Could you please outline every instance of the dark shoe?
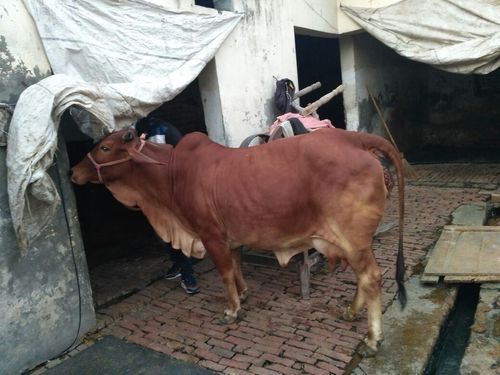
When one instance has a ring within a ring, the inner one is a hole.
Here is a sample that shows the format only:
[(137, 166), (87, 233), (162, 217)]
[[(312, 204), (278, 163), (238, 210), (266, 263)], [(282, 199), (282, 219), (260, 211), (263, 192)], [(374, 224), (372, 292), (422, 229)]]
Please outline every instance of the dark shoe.
[(193, 276), (192, 278), (187, 278), (182, 280), (181, 282), (181, 286), (187, 294), (195, 294), (199, 292), (200, 290), (199, 286), (198, 286), (196, 281)]
[(163, 277), (168, 280), (176, 279), (177, 278), (181, 276), (181, 269), (179, 265), (175, 264), (170, 268), (170, 269), (163, 274)]

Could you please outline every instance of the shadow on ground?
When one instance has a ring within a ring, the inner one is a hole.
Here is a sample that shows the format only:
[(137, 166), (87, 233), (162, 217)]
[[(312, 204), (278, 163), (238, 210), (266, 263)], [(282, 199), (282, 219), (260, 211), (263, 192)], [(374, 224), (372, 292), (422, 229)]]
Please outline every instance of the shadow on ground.
[(190, 375), (208, 375), (214, 373), (192, 363), (177, 360), (168, 356), (140, 346), (135, 344), (127, 343), (121, 340), (111, 336), (107, 336), (86, 350), (67, 360), (55, 367), (48, 370), (47, 374), (54, 375), (72, 375), (99, 374), (103, 375), (110, 374), (131, 374), (138, 375), (142, 374), (147, 375), (163, 374)]

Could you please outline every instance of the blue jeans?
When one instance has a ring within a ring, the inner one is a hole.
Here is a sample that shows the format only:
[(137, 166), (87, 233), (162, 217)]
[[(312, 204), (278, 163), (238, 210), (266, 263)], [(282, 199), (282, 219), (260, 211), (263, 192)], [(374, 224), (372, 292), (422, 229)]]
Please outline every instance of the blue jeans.
[(191, 280), (196, 280), (194, 275), (192, 266), (191, 259), (183, 254), (181, 250), (176, 250), (171, 248), (170, 244), (167, 244), (166, 247), (167, 252), (170, 254), (170, 260), (174, 263), (172, 264), (180, 267), (182, 280), (188, 281)]

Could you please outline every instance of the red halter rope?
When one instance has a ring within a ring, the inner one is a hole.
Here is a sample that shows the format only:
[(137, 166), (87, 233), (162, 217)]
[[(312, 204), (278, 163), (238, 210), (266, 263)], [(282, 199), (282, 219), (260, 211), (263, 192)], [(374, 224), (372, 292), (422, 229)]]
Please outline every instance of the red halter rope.
[[(97, 163), (93, 157), (92, 156), (90, 152), (86, 155), (90, 160), (94, 166), (96, 168), (99, 180), (100, 183), (104, 184), (100, 170), (102, 167), (115, 165), (123, 163), (132, 159), (130, 155), (124, 158), (109, 162), (103, 163)], [(141, 136), (140, 142), (142, 142), (137, 150), (138, 154), (139, 153), (141, 152), (146, 142)], [(151, 160), (151, 163), (162, 164), (167, 164), (153, 159), (143, 154), (144, 157)]]

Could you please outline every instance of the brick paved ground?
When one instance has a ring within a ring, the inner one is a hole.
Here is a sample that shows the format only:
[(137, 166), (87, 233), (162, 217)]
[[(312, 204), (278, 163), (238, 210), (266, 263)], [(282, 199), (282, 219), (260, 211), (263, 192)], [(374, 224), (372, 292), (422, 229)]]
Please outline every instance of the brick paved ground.
[[(344, 308), (352, 299), (355, 291), (355, 278), (351, 270), (330, 272), (322, 267), (311, 276), (311, 299), (305, 301), (300, 298), (298, 275), (295, 267), (281, 268), (277, 265), (243, 264), (243, 272), (249, 285), (251, 295), (243, 306), (247, 314), (240, 323), (227, 326), (220, 325), (218, 321), (225, 307), (225, 294), (220, 278), (209, 260), (204, 260), (195, 266), (202, 289), (201, 293), (188, 297), (175, 281), (160, 280), (115, 305), (99, 310), (98, 315), (100, 334), (110, 334), (186, 361), (190, 361), (218, 372), (233, 374), (343, 374), (366, 332), (366, 317), (354, 323), (346, 322), (340, 318)], [(441, 227), (449, 222), (451, 212), (463, 203), (484, 201), (485, 195), (480, 193), (481, 189), (498, 189), (500, 182), (500, 164), (422, 165), (414, 167), (422, 178), (417, 182), (408, 184), (406, 190), (405, 254), (409, 276), (438, 237)], [(398, 231), (396, 227), (374, 238), (374, 250), (383, 274), (383, 297), (384, 309), (393, 301), (396, 288), (394, 274)], [(395, 190), (388, 205), (384, 221), (389, 222), (397, 219), (396, 206), (397, 191)]]

